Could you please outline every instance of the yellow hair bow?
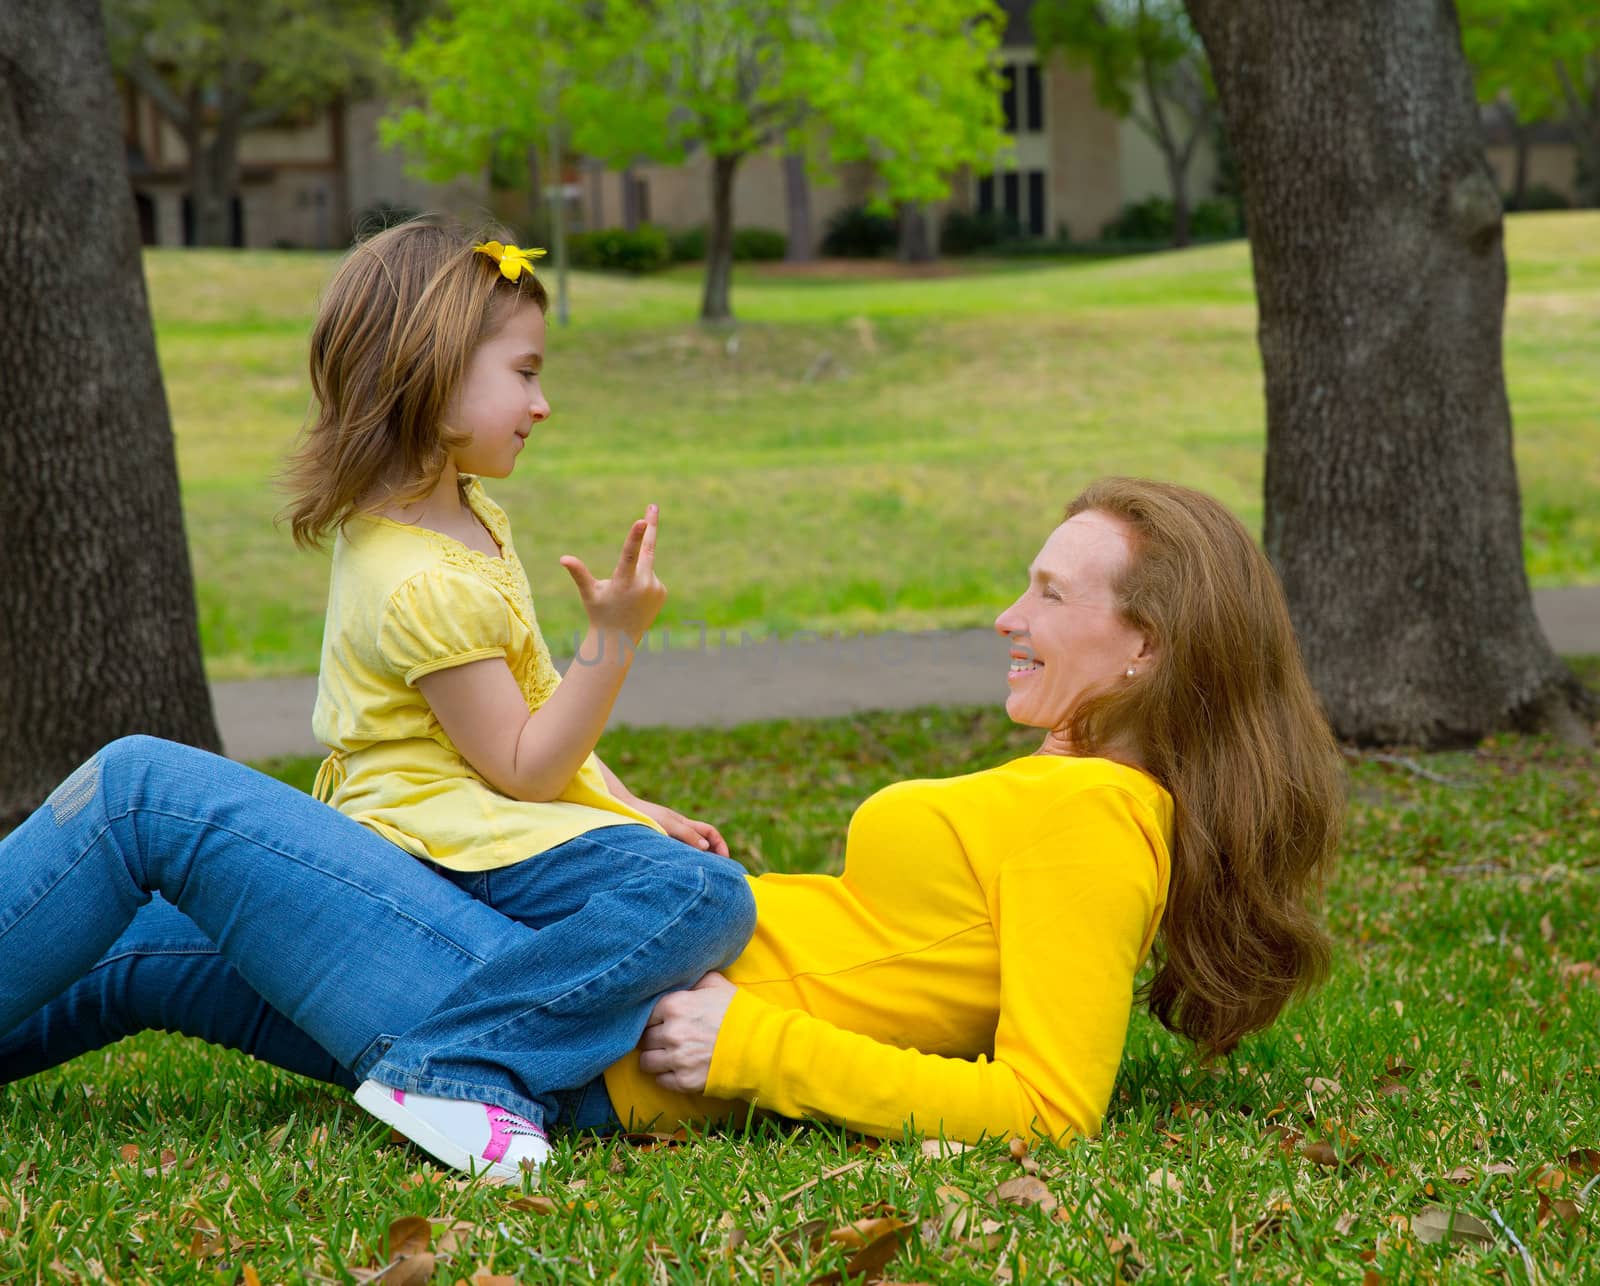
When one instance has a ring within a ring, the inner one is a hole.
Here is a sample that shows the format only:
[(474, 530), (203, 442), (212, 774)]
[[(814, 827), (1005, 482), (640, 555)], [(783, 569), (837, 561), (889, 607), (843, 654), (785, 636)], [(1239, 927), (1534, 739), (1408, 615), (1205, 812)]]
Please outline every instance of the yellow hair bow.
[(488, 241), (474, 245), (474, 251), (486, 255), (498, 263), (500, 272), (506, 279), (515, 282), (524, 271), (534, 273), (534, 260), (548, 253), (542, 248), (523, 249), (511, 244), (503, 244), (498, 241)]

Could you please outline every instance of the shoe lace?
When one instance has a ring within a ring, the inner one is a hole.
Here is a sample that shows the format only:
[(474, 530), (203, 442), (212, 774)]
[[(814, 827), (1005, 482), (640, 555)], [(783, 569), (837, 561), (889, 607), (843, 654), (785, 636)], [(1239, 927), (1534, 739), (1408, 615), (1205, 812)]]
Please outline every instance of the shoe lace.
[(491, 1108), (497, 1126), (507, 1134), (544, 1139), (546, 1134), (541, 1128), (525, 1118), (501, 1108)]

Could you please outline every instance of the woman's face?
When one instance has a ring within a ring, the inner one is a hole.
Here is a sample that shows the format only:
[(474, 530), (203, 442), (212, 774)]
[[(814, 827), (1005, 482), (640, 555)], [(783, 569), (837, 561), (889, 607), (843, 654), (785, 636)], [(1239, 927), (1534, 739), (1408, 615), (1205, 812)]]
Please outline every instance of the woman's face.
[(1082, 696), (1127, 681), (1127, 670), (1150, 659), (1145, 638), (1122, 619), (1116, 605), (1112, 586), (1133, 554), (1129, 530), (1118, 518), (1093, 510), (1075, 515), (1054, 530), (1031, 565), (1027, 589), (996, 619), (995, 628), (1011, 641), (1007, 715), (1019, 724), (1048, 729), (1062, 729)]

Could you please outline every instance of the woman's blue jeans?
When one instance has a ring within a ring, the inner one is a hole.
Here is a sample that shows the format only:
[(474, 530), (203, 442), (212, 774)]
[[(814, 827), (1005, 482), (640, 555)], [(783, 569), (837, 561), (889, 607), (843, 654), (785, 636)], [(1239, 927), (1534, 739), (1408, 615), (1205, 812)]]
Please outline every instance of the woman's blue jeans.
[(754, 902), (738, 865), (677, 843), (630, 843), (632, 827), (603, 829), (532, 860), (540, 867), (491, 873), (537, 928), (518, 924), (344, 816), (281, 783), (207, 753), (142, 736), (113, 742), (72, 775), (30, 819), (0, 843), (0, 1079), (11, 1080), (149, 1026), (180, 1031), (257, 1055), (289, 1069), (346, 1085), (369, 1078), (400, 1089), (489, 1101), (542, 1121), (594, 1110), (595, 1095), (574, 1094), (635, 1045), (655, 998), (737, 955), (754, 927)]

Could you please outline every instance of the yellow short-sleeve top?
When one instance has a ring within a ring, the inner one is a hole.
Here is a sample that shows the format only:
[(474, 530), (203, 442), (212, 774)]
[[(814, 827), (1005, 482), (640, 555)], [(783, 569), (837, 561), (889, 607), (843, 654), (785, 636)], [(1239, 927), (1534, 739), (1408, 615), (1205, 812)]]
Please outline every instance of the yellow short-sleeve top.
[(336, 537), (313, 727), (316, 736), (332, 750), (317, 778), (316, 796), (415, 855), (458, 870), (486, 870), (513, 864), (599, 827), (635, 823), (661, 828), (610, 795), (592, 754), (555, 801), (525, 802), (501, 794), (470, 766), (447, 737), (415, 683), (426, 674), (483, 659), (503, 656), (532, 711), (544, 703), (561, 681), (538, 625), (528, 581), (514, 550), (508, 520), (475, 478), (464, 484), (463, 497), (502, 551), (494, 558), (437, 532), (374, 515), (352, 517)]

